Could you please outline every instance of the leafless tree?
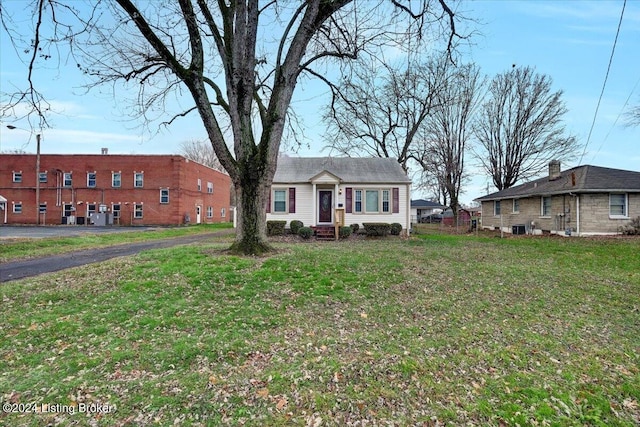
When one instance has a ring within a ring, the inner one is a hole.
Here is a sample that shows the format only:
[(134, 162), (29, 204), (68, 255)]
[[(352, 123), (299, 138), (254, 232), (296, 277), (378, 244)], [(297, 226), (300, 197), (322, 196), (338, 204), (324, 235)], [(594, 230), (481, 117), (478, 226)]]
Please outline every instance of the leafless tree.
[(341, 154), (349, 156), (362, 156), (389, 157), (397, 159), (406, 172), (414, 142), (425, 121), (437, 102), (442, 102), (442, 98), (437, 96), (443, 86), (447, 68), (451, 65), (446, 54), (420, 63), (406, 64), (395, 67), (375, 59), (356, 68), (352, 79), (343, 81), (334, 88), (334, 102), (325, 110), (324, 119), (328, 124), (329, 148)]
[(459, 199), (462, 185), (466, 176), (464, 167), (467, 144), (472, 134), (472, 125), (481, 97), (481, 88), (485, 81), (480, 75), (480, 69), (473, 64), (466, 64), (449, 70), (442, 82), (441, 90), (435, 92), (435, 106), (425, 121), (418, 143), (414, 145), (411, 157), (419, 163), (432, 188), (436, 188), (442, 204), (452, 209), (456, 224)]
[(481, 148), (476, 153), (483, 168), (492, 178), (494, 184), (498, 190), (509, 188), (522, 179), (527, 179), (540, 173), (551, 159), (568, 160), (575, 156), (579, 145), (574, 136), (567, 136), (562, 120), (567, 110), (562, 99), (562, 91), (552, 91), (552, 79), (546, 75), (536, 73), (532, 67), (514, 67), (510, 70), (495, 76), (489, 86), (488, 100), (483, 104), (475, 132)]
[(219, 171), (225, 171), (221, 164), (216, 155), (210, 142), (205, 140), (189, 140), (181, 142), (179, 148), (180, 154), (189, 159)]
[[(136, 94), (130, 113), (151, 121), (161, 119), (168, 124), (190, 113), (198, 113), (218, 158), (235, 184), (239, 213), (234, 251), (253, 254), (271, 250), (266, 238), (265, 204), (275, 170), (288, 109), (300, 75), (314, 76), (328, 83), (329, 79), (319, 66), (355, 59), (373, 46), (380, 48), (385, 45), (397, 48), (408, 39), (417, 40), (429, 29), (437, 28), (447, 32), (450, 47), (456, 36), (454, 13), (447, 0), (423, 0), (416, 2), (401, 0), (356, 3), (349, 0), (311, 0), (296, 2), (237, 0), (210, 2), (206, 0), (138, 1), (124, 0), (96, 2), (87, 10), (87, 4), (61, 0), (33, 0), (34, 30), (30, 37), (19, 35), (22, 26), (5, 13), (1, 14), (3, 28), (17, 45), (22, 40), (28, 41), (28, 89), (8, 97), (9, 108), (23, 102), (28, 102), (39, 119), (46, 117), (46, 102), (33, 83), (32, 76), (38, 62), (69, 57), (97, 85), (110, 85)], [(169, 113), (165, 108), (173, 97), (192, 105), (183, 111)], [(229, 125), (233, 136), (233, 151), (226, 146), (223, 129)], [(67, 56), (59, 51), (65, 46), (71, 49)]]
[(640, 104), (630, 108), (626, 113), (625, 116), (626, 121), (626, 125), (631, 126), (640, 126)]

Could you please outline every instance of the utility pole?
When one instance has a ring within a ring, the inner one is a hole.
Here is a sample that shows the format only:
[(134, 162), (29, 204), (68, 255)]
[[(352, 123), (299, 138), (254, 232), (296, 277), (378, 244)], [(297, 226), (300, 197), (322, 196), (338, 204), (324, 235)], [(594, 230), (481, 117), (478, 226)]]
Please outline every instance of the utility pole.
[(37, 220), (37, 225), (41, 224), (40, 223), (40, 214), (41, 216), (40, 207), (40, 149), (41, 135), (39, 132), (36, 136), (37, 151), (36, 154), (36, 198)]

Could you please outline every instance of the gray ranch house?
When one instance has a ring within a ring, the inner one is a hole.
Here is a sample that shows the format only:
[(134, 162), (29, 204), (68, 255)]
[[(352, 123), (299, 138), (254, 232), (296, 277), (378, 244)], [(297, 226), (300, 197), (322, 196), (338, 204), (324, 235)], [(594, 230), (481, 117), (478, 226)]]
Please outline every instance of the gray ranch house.
[(583, 236), (617, 234), (620, 227), (629, 223), (631, 219), (640, 216), (640, 172), (585, 165), (561, 171), (560, 161), (550, 161), (548, 176), (475, 199), (482, 205), (482, 228), (501, 229), (506, 232), (521, 234), (527, 233), (538, 234), (545, 232), (558, 234)]
[(330, 228), (339, 225), (363, 224), (369, 222), (400, 223), (405, 233), (410, 227), (410, 197), (411, 181), (397, 161), (391, 158), (291, 157), (284, 157), (279, 159), (270, 192), (267, 208), (267, 220), (286, 220), (288, 226), (292, 220), (302, 221), (305, 226)]

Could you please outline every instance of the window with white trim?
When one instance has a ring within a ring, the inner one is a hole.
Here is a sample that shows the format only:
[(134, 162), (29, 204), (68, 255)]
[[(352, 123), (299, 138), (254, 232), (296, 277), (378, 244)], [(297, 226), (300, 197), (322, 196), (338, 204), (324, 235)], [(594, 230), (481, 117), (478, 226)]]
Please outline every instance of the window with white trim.
[(22, 203), (20, 202), (13, 204), (13, 213), (19, 214), (22, 213)]
[(202, 188), (202, 181), (199, 177), (197, 180), (197, 191), (199, 191), (200, 192)]
[(626, 193), (611, 193), (609, 196), (609, 213), (610, 217), (615, 218), (628, 218), (628, 198)]
[(90, 217), (91, 215), (96, 213), (96, 204), (87, 204), (87, 217)]
[(39, 206), (39, 213), (44, 214), (46, 214), (47, 210), (47, 204), (45, 203), (40, 203)]
[(495, 200), (494, 203), (494, 216), (500, 216), (501, 214), (501, 201), (499, 200)]
[(354, 212), (359, 213), (363, 212), (362, 211), (362, 190), (361, 190), (355, 189), (357, 190), (354, 190), (355, 195), (354, 196)]
[(134, 204), (134, 218), (139, 219), (143, 218), (143, 205), (141, 204)]
[(63, 186), (66, 187), (71, 187), (72, 185), (72, 173), (70, 172), (63, 174)]
[(214, 186), (213, 188), (213, 183), (211, 182), (207, 182), (207, 193), (212, 194), (213, 192)]
[(224, 218), (226, 217), (226, 210), (225, 208), (221, 208), (221, 217)]
[(121, 205), (119, 204), (113, 204), (112, 207), (113, 219), (116, 220), (120, 218), (121, 216)]
[(392, 213), (391, 194), (391, 189), (353, 189), (353, 213)]
[(87, 187), (94, 188), (92, 187), (96, 187), (96, 172), (87, 172)]
[(213, 207), (211, 206), (207, 206), (207, 209), (206, 214), (207, 218), (213, 218)]
[(22, 181), (22, 172), (20, 171), (18, 172), (14, 171), (13, 174), (13, 182), (16, 183), (21, 183)]
[(163, 189), (160, 189), (160, 203), (163, 204), (168, 204), (169, 202), (169, 189), (167, 188)]
[(121, 172), (112, 172), (112, 187), (117, 188), (121, 187)]
[(47, 183), (48, 179), (48, 175), (46, 171), (44, 172), (39, 172), (39, 182), (42, 183)]
[(551, 216), (551, 197), (549, 196), (543, 196), (541, 199), (541, 216)]
[(390, 191), (388, 190), (382, 190), (382, 212), (385, 213), (389, 213), (390, 211), (390, 198), (389, 200), (390, 195)]
[(137, 188), (142, 188), (143, 186), (144, 177), (144, 173), (142, 172), (135, 172), (134, 175), (134, 187)]
[(280, 190), (274, 190), (274, 194), (273, 211), (275, 213), (286, 213), (287, 211), (286, 207), (287, 201), (287, 189), (282, 189)]
[(513, 199), (513, 213), (519, 213), (519, 199)]

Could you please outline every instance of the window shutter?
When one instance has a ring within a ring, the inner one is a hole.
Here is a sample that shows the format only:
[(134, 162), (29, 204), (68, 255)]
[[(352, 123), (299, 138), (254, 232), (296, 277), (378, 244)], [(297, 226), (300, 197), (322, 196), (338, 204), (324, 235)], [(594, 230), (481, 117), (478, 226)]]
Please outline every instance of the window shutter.
[(352, 213), (352, 193), (353, 189), (349, 187), (345, 189), (345, 208), (346, 208), (345, 212), (348, 213)]
[(392, 190), (393, 208), (393, 213), (399, 213), (399, 188), (395, 186)]
[(271, 204), (271, 190), (269, 187), (268, 194), (266, 208), (266, 213), (270, 213), (271, 209), (270, 210)]
[(295, 202), (296, 190), (294, 187), (290, 187), (292, 188), (289, 188), (289, 213), (295, 213), (296, 211), (295, 206)]

